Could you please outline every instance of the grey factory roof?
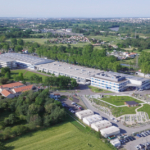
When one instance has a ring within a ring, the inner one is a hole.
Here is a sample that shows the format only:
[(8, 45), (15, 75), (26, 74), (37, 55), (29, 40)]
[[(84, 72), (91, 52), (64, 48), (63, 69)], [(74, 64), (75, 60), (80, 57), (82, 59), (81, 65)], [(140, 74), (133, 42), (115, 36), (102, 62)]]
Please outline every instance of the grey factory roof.
[(5, 62), (3, 63), (14, 61), (14, 59), (4, 57), (3, 55), (0, 55), (0, 62)]
[(31, 64), (34, 65), (42, 64), (47, 63), (54, 62), (54, 60), (47, 59), (41, 58), (35, 56), (31, 56), (26, 54), (10, 53), (4, 53), (6, 54), (1, 54), (0, 56), (6, 59), (11, 60), (9, 59), (16, 61), (18, 61)]
[(72, 65), (67, 63), (61, 62), (53, 62), (51, 63), (38, 65), (35, 67), (39, 68), (53, 71), (65, 74), (72, 76), (78, 77), (86, 79), (90, 79), (91, 76), (100, 72), (101, 71), (97, 69), (82, 67), (84, 66)]
[(115, 79), (123, 78), (123, 77), (128, 80), (134, 80), (143, 82), (149, 80), (149, 79), (144, 78), (131, 75), (129, 75), (121, 73), (114, 72), (108, 71), (110, 72), (103, 72), (99, 73), (102, 74), (106, 75), (104, 76), (101, 76), (98, 74), (93, 77), (103, 78), (103, 80), (105, 76), (106, 76), (105, 80), (106, 79), (111, 81), (114, 79), (111, 77), (117, 78)]

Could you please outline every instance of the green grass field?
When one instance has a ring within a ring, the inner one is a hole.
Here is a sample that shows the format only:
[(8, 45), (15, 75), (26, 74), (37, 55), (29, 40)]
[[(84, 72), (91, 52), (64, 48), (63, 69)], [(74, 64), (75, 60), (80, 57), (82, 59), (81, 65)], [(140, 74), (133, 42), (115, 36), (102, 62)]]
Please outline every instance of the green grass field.
[(150, 105), (146, 104), (144, 104), (142, 108), (138, 109), (138, 111), (142, 111), (147, 113), (149, 116), (150, 118)]
[(150, 52), (150, 49), (144, 49), (146, 50), (142, 50), (145, 52)]
[(12, 70), (11, 72), (11, 76), (13, 80), (14, 78), (14, 76), (19, 74), (19, 72), (23, 73), (24, 78), (28, 81), (29, 77), (30, 77), (34, 74), (38, 75), (38, 76), (42, 77), (43, 80), (47, 77), (38, 73), (32, 72), (27, 70), (21, 69), (17, 69), (19, 70)]
[(81, 131), (74, 126), (71, 122), (62, 124), (58, 125), (54, 126), (56, 127), (51, 127), (44, 130), (44, 129), (39, 131), (28, 133), (25, 135), (9, 140), (6, 142), (6, 146), (8, 146), (7, 150), (92, 150), (90, 149), (97, 150), (110, 150), (110, 148), (104, 143), (97, 138), (91, 135)]
[(117, 37), (118, 36), (114, 36), (108, 35), (107, 37), (99, 35), (97, 36), (88, 36), (88, 38), (100, 39), (101, 40), (109, 42), (112, 44), (116, 44), (120, 42), (122, 40)]
[(127, 101), (134, 101), (138, 103), (142, 103), (142, 102), (134, 98), (127, 96), (113, 96), (107, 95), (105, 96), (101, 99), (112, 104), (117, 105), (115, 106), (125, 105), (124, 102)]
[(95, 87), (91, 86), (87, 86), (91, 89), (92, 92), (97, 93), (102, 93), (100, 92), (107, 93), (113, 93), (113, 92), (106, 90)]

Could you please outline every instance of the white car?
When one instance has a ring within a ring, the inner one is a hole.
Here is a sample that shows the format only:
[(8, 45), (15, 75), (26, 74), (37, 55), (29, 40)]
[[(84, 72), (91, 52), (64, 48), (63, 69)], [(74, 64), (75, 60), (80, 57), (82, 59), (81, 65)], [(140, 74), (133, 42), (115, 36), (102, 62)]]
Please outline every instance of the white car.
[(114, 122), (118, 122), (118, 120), (114, 119)]
[(75, 113), (75, 111), (73, 110), (71, 110), (71, 113)]
[(77, 103), (73, 102), (70, 104), (74, 105)]

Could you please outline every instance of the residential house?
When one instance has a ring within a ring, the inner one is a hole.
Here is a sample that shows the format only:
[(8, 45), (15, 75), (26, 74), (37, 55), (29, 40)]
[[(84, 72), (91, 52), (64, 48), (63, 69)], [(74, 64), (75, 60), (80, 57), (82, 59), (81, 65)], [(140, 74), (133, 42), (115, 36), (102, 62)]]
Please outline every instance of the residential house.
[(29, 86), (25, 86), (17, 88), (12, 89), (13, 93), (17, 96), (18, 96), (23, 92), (31, 90), (35, 89), (34, 88), (34, 86), (32, 85), (27, 85)]
[(5, 89), (1, 92), (2, 96), (3, 96), (7, 98), (14, 98), (16, 96), (10, 91)]
[(25, 85), (19, 82), (14, 82), (16, 83), (5, 84), (0, 86), (0, 92), (2, 92), (2, 90), (7, 89), (8, 90), (12, 88), (15, 88), (20, 87)]

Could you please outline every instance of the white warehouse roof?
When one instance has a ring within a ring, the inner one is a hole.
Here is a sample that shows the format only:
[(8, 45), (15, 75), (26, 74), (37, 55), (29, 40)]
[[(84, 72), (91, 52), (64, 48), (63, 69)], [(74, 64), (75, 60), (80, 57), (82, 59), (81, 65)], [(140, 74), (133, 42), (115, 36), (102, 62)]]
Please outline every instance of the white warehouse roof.
[(67, 75), (81, 78), (88, 79), (90, 80), (91, 76), (95, 75), (95, 74), (100, 72), (101, 71), (97, 69), (89, 68), (85, 67), (71, 64), (63, 62), (53, 62), (51, 63), (43, 64), (35, 66), (39, 69), (42, 69), (46, 71), (52, 71), (63, 74), (63, 75)]
[(83, 118), (94, 114), (94, 112), (88, 109), (87, 110), (79, 111), (81, 112), (76, 112), (76, 116), (80, 119), (84, 119)]
[(101, 130), (102, 129), (107, 128), (113, 125), (112, 124), (112, 123), (106, 120), (101, 120), (103, 121), (99, 121), (91, 124), (91, 128), (97, 131), (97, 132)]
[(92, 115), (91, 115), (87, 117), (84, 117), (83, 120), (84, 123), (90, 126), (91, 124), (95, 122), (103, 120), (102, 119), (102, 117), (100, 115), (96, 114)]
[(4, 53), (6, 54), (1, 54), (0, 57), (2, 57), (8, 60), (12, 60), (20, 62), (28, 63), (29, 64), (36, 65), (48, 63), (54, 62), (54, 60), (47, 59), (41, 58), (35, 56), (31, 56), (27, 54), (12, 53)]
[(108, 137), (112, 135), (116, 135), (120, 133), (120, 129), (118, 127), (112, 126), (111, 127), (100, 130), (100, 131), (102, 135), (103, 136), (107, 138)]
[(4, 57), (1, 53), (0, 58), (0, 62), (6, 63), (15, 61), (15, 60), (10, 58)]

